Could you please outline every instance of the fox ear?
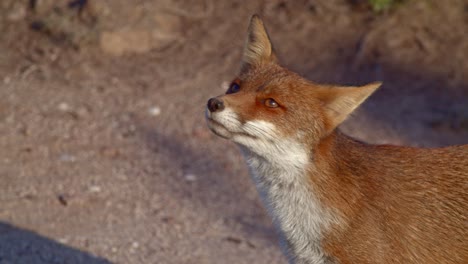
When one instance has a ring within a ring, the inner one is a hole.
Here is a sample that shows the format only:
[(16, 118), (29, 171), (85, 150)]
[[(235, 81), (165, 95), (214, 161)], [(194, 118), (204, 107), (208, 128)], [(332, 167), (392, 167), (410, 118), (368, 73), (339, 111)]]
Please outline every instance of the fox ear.
[(259, 16), (255, 14), (251, 18), (248, 30), (248, 36), (245, 44), (243, 53), (241, 71), (245, 71), (253, 65), (259, 64), (263, 62), (269, 62), (276, 61), (276, 56), (275, 56), (271, 42), (263, 22)]
[(376, 83), (372, 83), (364, 86), (358, 87), (339, 87), (329, 88), (323, 91), (321, 95), (321, 100), (323, 101), (325, 109), (325, 113), (327, 121), (328, 129), (332, 130), (342, 123), (346, 118), (378, 88), (380, 87), (382, 83), (378, 82)]

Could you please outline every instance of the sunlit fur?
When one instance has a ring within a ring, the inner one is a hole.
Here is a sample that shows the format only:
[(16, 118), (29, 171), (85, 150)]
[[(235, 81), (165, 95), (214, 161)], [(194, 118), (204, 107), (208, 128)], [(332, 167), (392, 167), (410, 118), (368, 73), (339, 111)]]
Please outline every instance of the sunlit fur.
[(214, 113), (210, 116), (219, 124), (215, 126), (209, 125), (218, 134), (223, 134), (225, 129), (233, 132), (228, 137), (242, 146), (242, 150), (248, 161), (252, 174), (252, 178), (256, 184), (257, 189), (272, 218), (280, 233), (282, 247), (287, 255), (292, 260), (313, 260), (313, 263), (321, 263), (324, 256), (320, 246), (320, 239), (323, 229), (327, 227), (333, 219), (332, 215), (321, 206), (307, 184), (307, 173), (310, 157), (301, 144), (295, 138), (285, 138), (283, 134), (278, 131), (271, 122), (253, 120), (242, 123), (236, 120), (232, 110), (228, 108), (218, 113)]
[[(342, 87), (312, 83), (280, 66), (271, 48), (271, 44), (260, 19), (255, 16), (251, 22), (241, 68), (234, 81), (240, 85), (240, 91), (216, 97), (223, 102), (223, 110), (206, 113), (208, 125), (215, 134), (238, 143), (245, 156), (257, 189), (280, 235), (282, 247), (291, 263), (468, 263), (468, 145), (435, 149), (428, 149), (366, 144), (355, 140), (339, 132), (337, 128), (346, 118), (357, 107), (381, 85), (376, 83), (358, 87)], [(265, 103), (270, 97), (278, 103), (278, 107), (268, 107)]]

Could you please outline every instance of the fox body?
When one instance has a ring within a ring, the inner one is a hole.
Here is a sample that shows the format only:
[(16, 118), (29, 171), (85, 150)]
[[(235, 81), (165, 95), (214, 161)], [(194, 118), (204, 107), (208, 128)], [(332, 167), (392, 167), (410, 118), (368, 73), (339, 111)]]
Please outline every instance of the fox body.
[(279, 65), (264, 25), (259, 16), (252, 16), (243, 55), (241, 70), (225, 94), (208, 100), (206, 117), (209, 128), (216, 134), (237, 143), (245, 156), (258, 191), (279, 232), (282, 248), (291, 263), (468, 263), (468, 145), (434, 149), (428, 149), (382, 145), (371, 145), (357, 141), (339, 132), (336, 127), (343, 122), (349, 114), (379, 87), (379, 82), (360, 87), (343, 87), (317, 84), (304, 79)]

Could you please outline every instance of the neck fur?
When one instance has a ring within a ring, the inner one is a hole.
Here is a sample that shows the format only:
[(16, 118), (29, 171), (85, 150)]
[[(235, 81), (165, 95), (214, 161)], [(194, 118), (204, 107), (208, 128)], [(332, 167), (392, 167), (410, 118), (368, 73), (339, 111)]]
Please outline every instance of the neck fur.
[(311, 172), (316, 170), (308, 150), (296, 142), (279, 142), (269, 149), (261, 148), (261, 151), (240, 147), (247, 159), (251, 174), (264, 205), (273, 219), (273, 223), (280, 232), (283, 249), (287, 255), (308, 259), (314, 259), (318, 261), (311, 263), (321, 263), (325, 257), (321, 248), (320, 243), (323, 234), (335, 219), (332, 212), (323, 207), (316, 194), (316, 188), (312, 185), (309, 178)]

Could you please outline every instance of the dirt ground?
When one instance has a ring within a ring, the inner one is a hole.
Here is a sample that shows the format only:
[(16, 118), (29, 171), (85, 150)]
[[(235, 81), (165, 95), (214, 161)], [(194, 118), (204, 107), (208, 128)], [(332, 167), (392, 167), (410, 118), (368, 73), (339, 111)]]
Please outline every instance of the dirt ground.
[(328, 0), (318, 1), (152, 1), (148, 0), (30, 1), (3, 0), (0, 4), (0, 208), (0, 263), (285, 263), (269, 219), (259, 201), (243, 160), (236, 146), (211, 134), (205, 126), (204, 109), (207, 99), (220, 93), (237, 72), (249, 16), (254, 13), (262, 14), (283, 64), (314, 81), (341, 84), (363, 84), (377, 80), (385, 83), (342, 128), (347, 133), (368, 142), (400, 144), (429, 147), (468, 143), (468, 2), (464, 0), (438, 1), (434, 0), (408, 1), (382, 13), (375, 13), (362, 1)]

